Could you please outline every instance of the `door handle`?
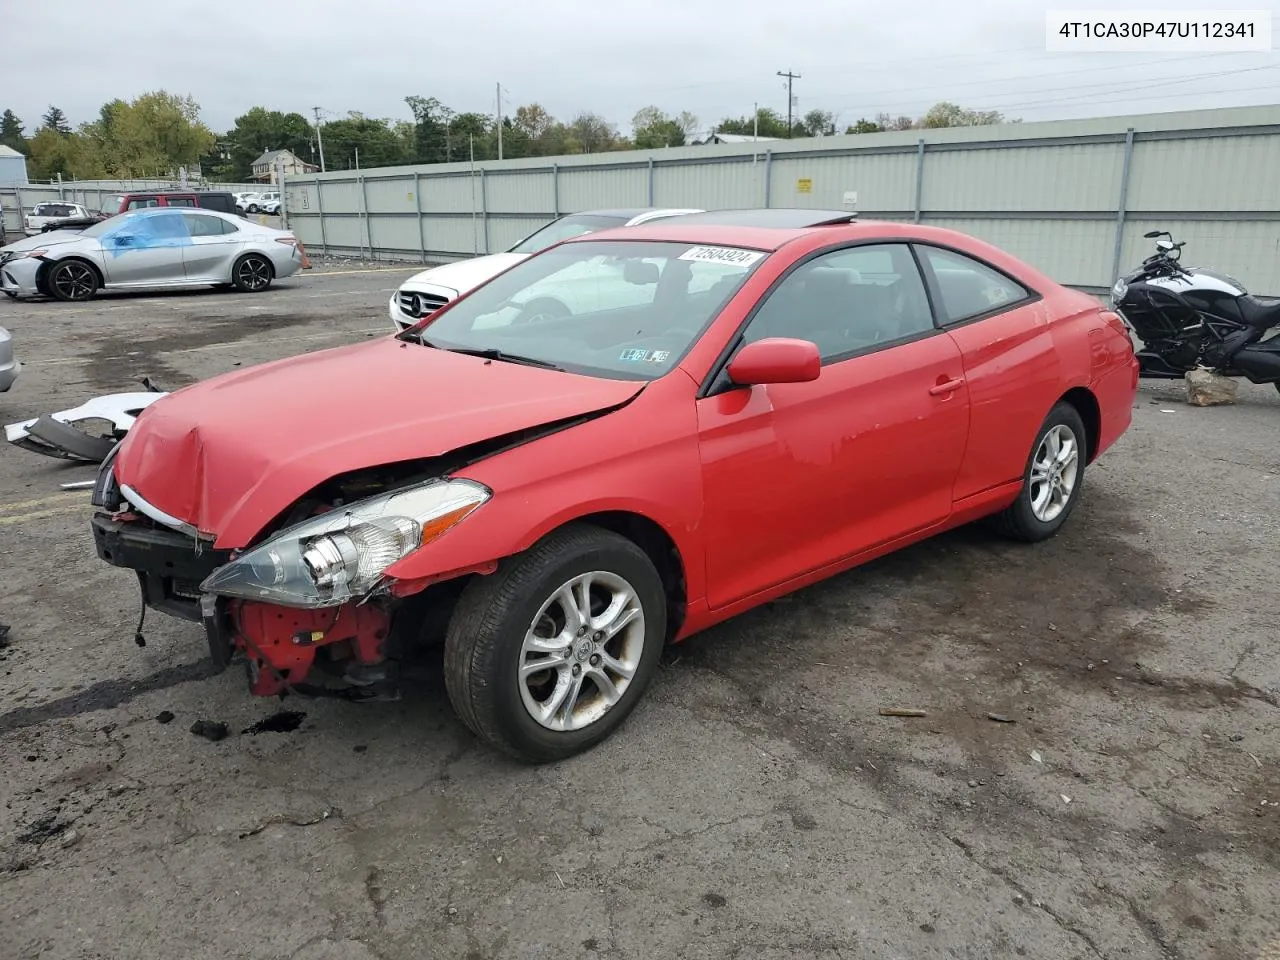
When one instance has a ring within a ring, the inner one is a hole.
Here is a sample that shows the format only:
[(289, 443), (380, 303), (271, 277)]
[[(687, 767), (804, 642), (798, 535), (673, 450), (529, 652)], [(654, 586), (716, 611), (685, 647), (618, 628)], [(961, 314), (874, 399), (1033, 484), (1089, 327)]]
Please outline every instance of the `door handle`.
[(952, 392), (959, 388), (965, 382), (963, 378), (957, 378), (938, 383), (929, 390), (931, 395), (936, 396)]

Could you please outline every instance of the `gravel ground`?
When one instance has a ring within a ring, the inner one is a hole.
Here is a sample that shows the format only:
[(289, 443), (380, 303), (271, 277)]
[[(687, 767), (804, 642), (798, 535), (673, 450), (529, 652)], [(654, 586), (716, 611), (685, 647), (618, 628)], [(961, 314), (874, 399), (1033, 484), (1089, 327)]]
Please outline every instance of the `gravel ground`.
[[(670, 651), (649, 696), (617, 735), (587, 756), (535, 770), (505, 762), (478, 745), (450, 713), (437, 664), (426, 663), (398, 704), (251, 699), (239, 669), (208, 677), (200, 629), (152, 614), (136, 648), (137, 589), (130, 577), (93, 557), (86, 493), (63, 493), (57, 484), (93, 474), (9, 447), (0, 452), (0, 620), (13, 627), (0, 657), (0, 800), (0, 953), (16, 958), (253, 958), (798, 958), (1278, 958), (1280, 953), (1280, 690), (1275, 603), (1280, 547), (1280, 394), (1244, 385), (1234, 407), (1189, 408), (1176, 385), (1143, 386), (1131, 432), (1089, 472), (1085, 500), (1060, 538), (1022, 549), (969, 530), (946, 535), (741, 617)], [(152, 380), (167, 388), (253, 363), (389, 332), (384, 306), (396, 283), (417, 267), (374, 270), (330, 263), (257, 296), (222, 293), (106, 297), (86, 305), (0, 303), (27, 366), (15, 389), (0, 397), (0, 421), (11, 422)], [(198, 719), (226, 722), (230, 736), (214, 743), (189, 732)], [(880, 717), (885, 705), (927, 710), (925, 718)]]

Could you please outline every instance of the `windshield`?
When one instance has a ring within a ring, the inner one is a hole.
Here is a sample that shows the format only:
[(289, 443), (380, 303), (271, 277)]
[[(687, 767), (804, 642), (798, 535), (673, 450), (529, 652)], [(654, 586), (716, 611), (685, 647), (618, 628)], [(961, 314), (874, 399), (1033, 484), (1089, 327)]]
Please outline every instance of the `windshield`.
[(767, 255), (757, 250), (699, 245), (685, 242), (601, 240), (569, 244), (524, 261), (439, 312), (425, 327), (400, 335), (406, 339), (419, 339), (427, 346), (460, 351), (510, 354), (513, 362), (524, 362), (613, 379), (651, 380), (662, 376), (672, 369)]
[(561, 241), (606, 229), (624, 226), (628, 218), (594, 215), (570, 215), (554, 221), (523, 240), (507, 252), (526, 254), (537, 253)]
[(99, 237), (107, 231), (118, 225), (128, 218), (136, 216), (132, 211), (127, 213), (117, 214), (113, 215), (90, 226), (81, 232), (79, 236), (86, 237)]

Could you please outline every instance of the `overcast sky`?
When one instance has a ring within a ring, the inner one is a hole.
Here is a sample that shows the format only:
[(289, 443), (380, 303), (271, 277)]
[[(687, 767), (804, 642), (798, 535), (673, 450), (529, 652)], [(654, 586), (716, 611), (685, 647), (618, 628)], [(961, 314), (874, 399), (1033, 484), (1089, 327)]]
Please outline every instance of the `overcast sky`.
[(496, 82), (503, 84), (506, 113), (535, 100), (564, 121), (583, 110), (602, 114), (627, 133), (634, 111), (651, 103), (673, 113), (689, 109), (707, 129), (724, 117), (748, 115), (754, 102), (787, 112), (785, 84), (778, 71), (799, 73), (794, 88), (799, 113), (818, 107), (834, 111), (840, 128), (881, 111), (917, 116), (941, 98), (1032, 120), (1280, 102), (1280, 54), (1264, 53), (1061, 54), (1045, 52), (1045, 10), (1077, 7), (1149, 9), (1167, 19), (1178, 9), (1264, 9), (1280, 27), (1280, 0), (1202, 1), (1197, 5), (1128, 0), (1124, 4), (1084, 0), (1046, 4), (1035, 0), (880, 0), (809, 0), (799, 3), (776, 0), (647, 0), (638, 4), (587, 0), (417, 0), (305, 0), (293, 3), (192, 0), (60, 0), (55, 4), (3, 0), (4, 53), (0, 56), (0, 106), (15, 110), (31, 132), (50, 103), (61, 107), (74, 125), (94, 118), (102, 102), (161, 88), (196, 98), (207, 124), (220, 133), (253, 104), (306, 113), (320, 105), (331, 120), (355, 109), (371, 116), (409, 119), (405, 95), (435, 96), (457, 111), (494, 112)]

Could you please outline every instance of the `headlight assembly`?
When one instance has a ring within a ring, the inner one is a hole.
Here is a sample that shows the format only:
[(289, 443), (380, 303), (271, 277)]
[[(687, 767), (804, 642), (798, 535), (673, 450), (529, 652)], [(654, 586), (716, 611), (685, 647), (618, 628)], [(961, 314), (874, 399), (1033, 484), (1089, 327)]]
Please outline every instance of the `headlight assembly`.
[(1127, 292), (1128, 286), (1124, 279), (1122, 278), (1116, 281), (1111, 290), (1111, 299), (1113, 304), (1117, 303), (1123, 299)]
[(213, 572), (200, 586), (207, 593), (306, 608), (335, 606), (367, 594), (379, 584), (387, 568), (421, 546), (436, 539), (488, 500), (492, 494), (486, 487), (468, 480), (435, 480), (339, 507), (286, 529)]

